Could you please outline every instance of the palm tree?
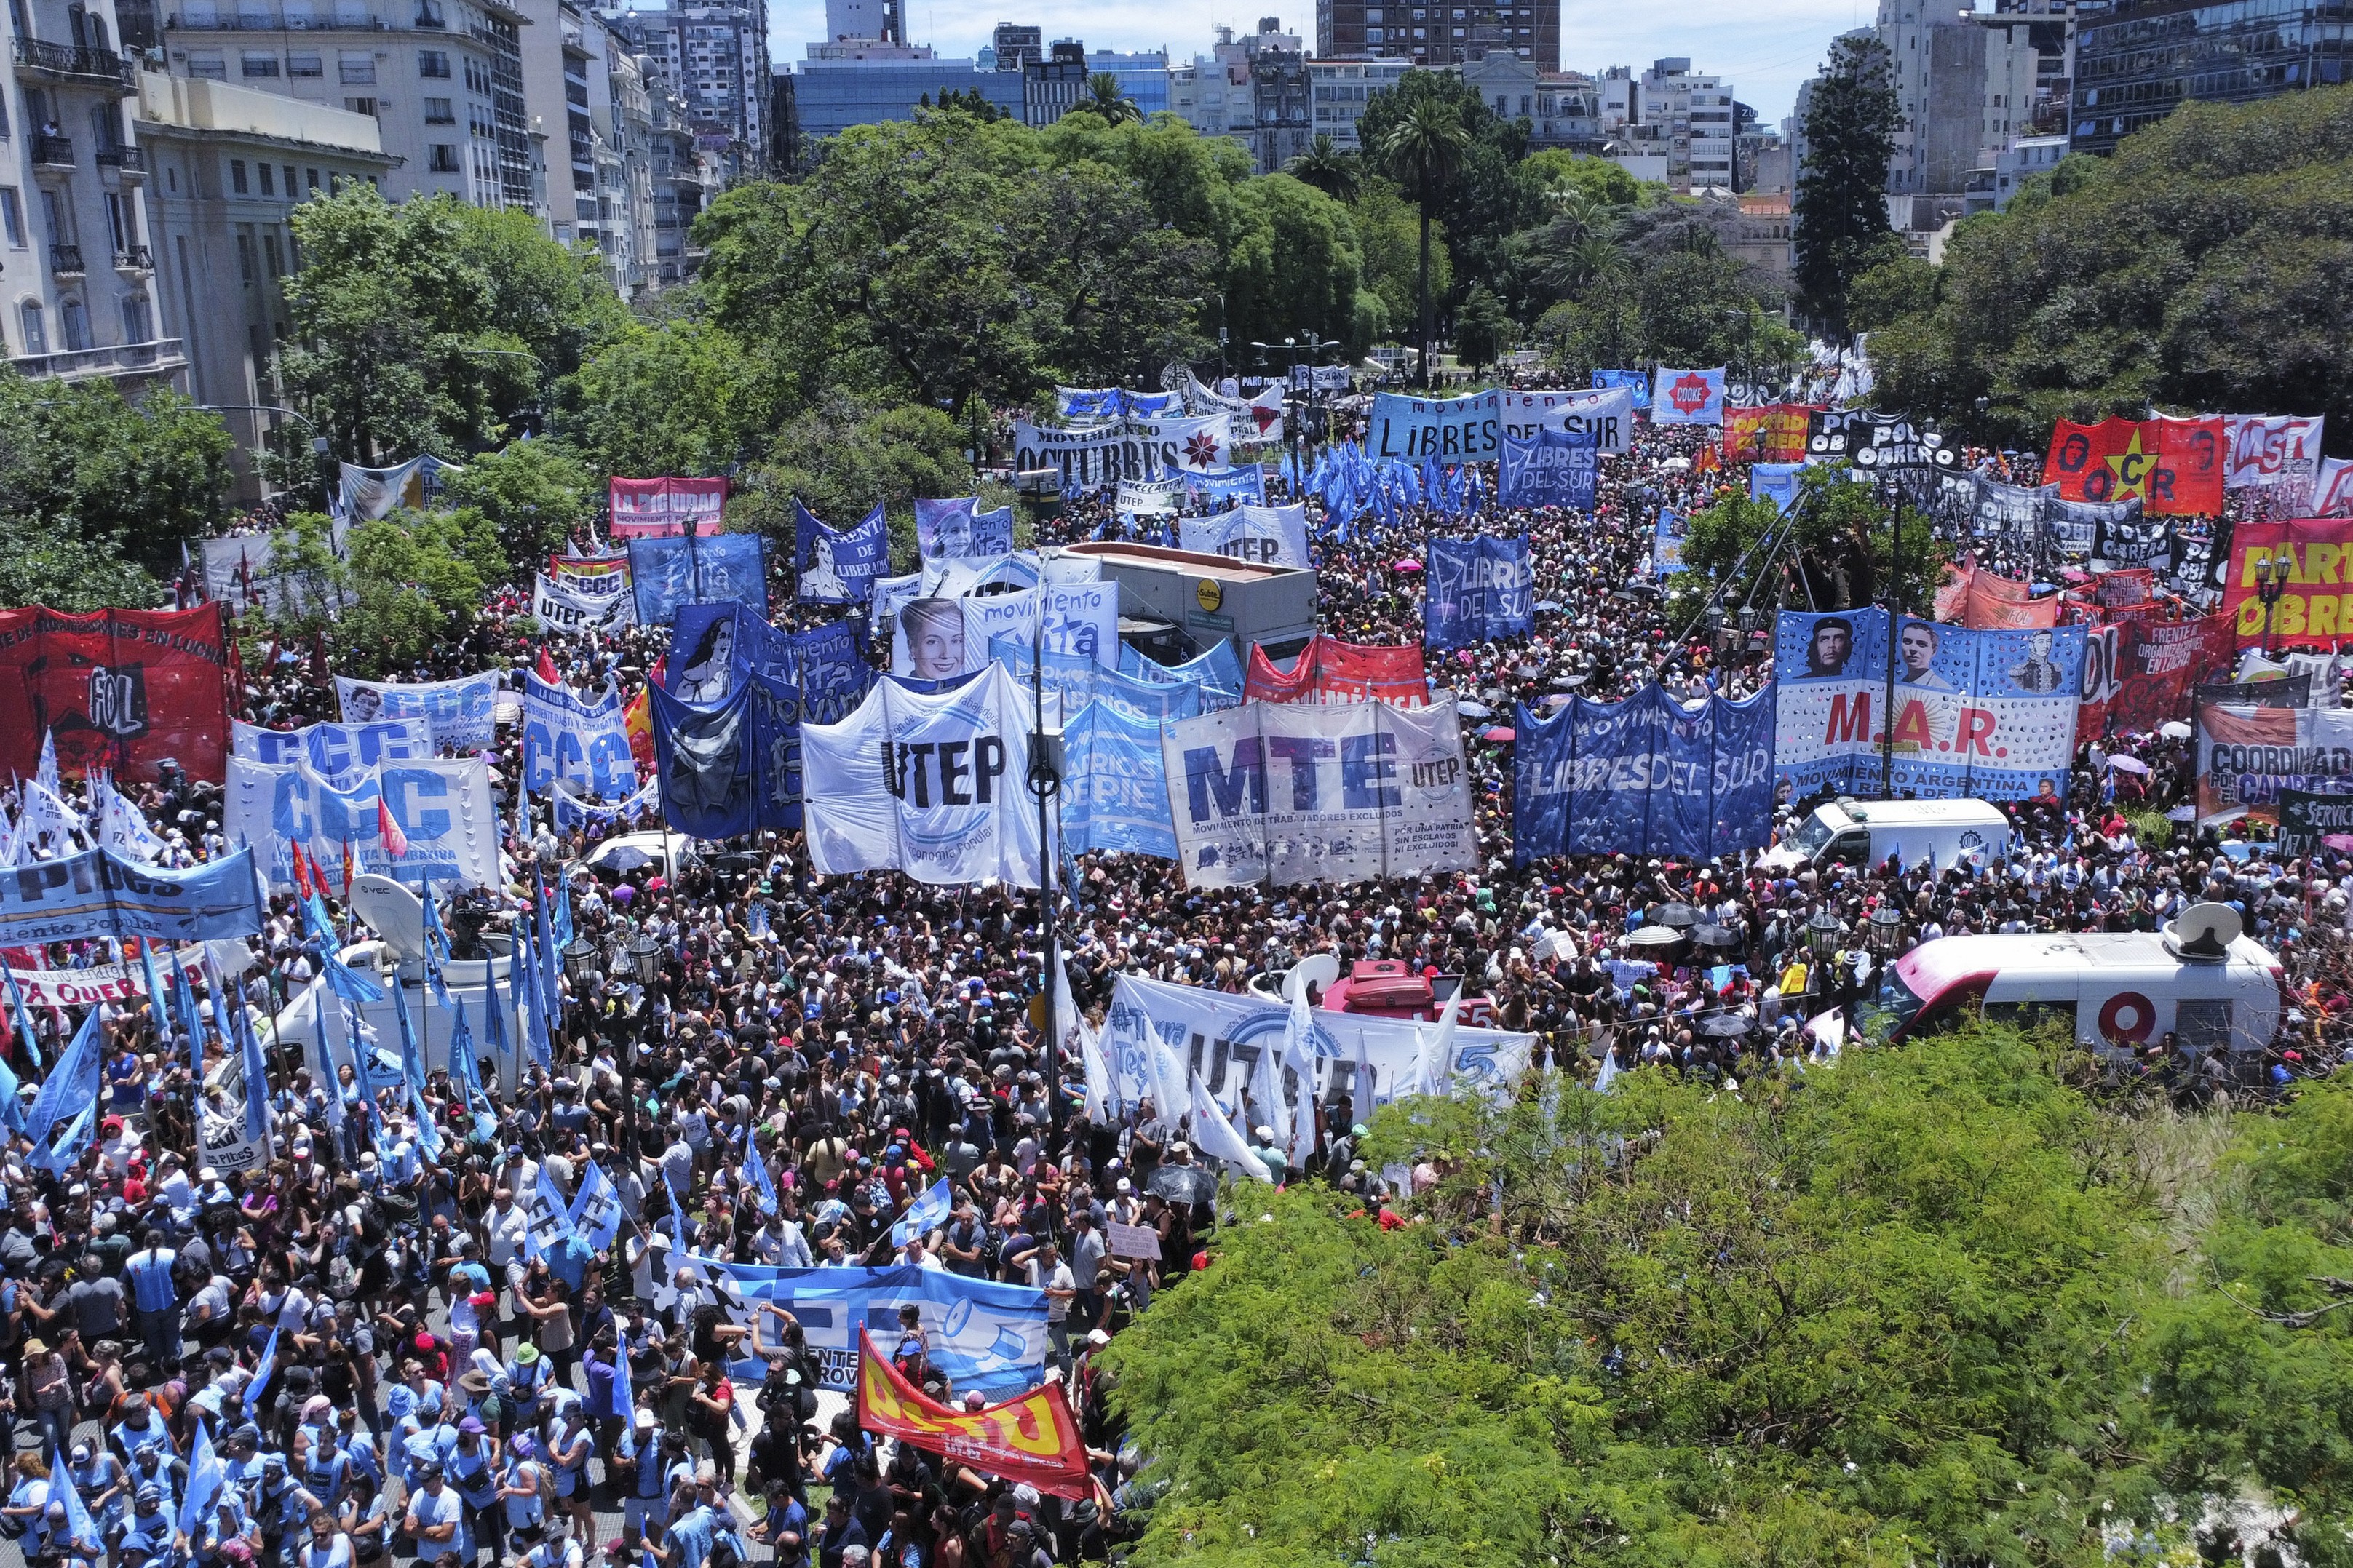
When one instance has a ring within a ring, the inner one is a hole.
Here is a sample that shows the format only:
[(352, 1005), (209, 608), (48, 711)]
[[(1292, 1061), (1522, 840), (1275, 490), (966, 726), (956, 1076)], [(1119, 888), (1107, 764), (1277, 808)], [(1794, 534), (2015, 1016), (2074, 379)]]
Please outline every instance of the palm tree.
[(1074, 107), (1096, 114), (1113, 127), (1130, 121), (1141, 121), (1144, 116), (1134, 101), (1124, 94), (1117, 76), (1110, 72), (1096, 72), (1087, 78), (1087, 96)]
[(1426, 97), (1411, 104), (1384, 135), (1378, 152), (1392, 174), (1412, 190), (1419, 213), (1419, 289), (1420, 376), (1426, 389), (1431, 381), (1430, 345), (1434, 333), (1433, 305), (1430, 291), (1430, 213), (1440, 185), (1470, 144), (1470, 137), (1454, 106)]
[(1349, 201), (1355, 195), (1359, 177), (1359, 159), (1356, 153), (1340, 150), (1329, 133), (1316, 133), (1309, 148), (1293, 157), (1286, 166), (1287, 174), (1340, 201)]

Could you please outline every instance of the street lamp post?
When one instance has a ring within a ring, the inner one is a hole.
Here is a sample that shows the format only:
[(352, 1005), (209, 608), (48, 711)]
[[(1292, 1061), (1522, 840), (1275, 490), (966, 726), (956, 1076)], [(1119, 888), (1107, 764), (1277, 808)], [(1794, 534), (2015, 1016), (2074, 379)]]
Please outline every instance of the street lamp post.
[(2274, 658), (2273, 626), (2276, 605), (2284, 595), (2289, 574), (2286, 563), (2268, 552), (2257, 560), (2254, 566), (2258, 596), (2264, 608), (2263, 653), (2266, 659)]
[(1870, 921), (1873, 950), (1883, 959), (1891, 959), (1896, 954), (1901, 942), (1903, 916), (1893, 901), (1883, 901), (1873, 912)]
[(625, 1089), (629, 1099), (628, 1145), (632, 1160), (640, 1159), (642, 1147), (639, 1076), (643, 1050), (650, 1038), (654, 1015), (651, 986), (660, 973), (663, 949), (659, 942), (642, 931), (630, 939), (623, 951), (631, 971), (644, 990), (638, 1011), (637, 1039), (631, 1042), (625, 1076)]

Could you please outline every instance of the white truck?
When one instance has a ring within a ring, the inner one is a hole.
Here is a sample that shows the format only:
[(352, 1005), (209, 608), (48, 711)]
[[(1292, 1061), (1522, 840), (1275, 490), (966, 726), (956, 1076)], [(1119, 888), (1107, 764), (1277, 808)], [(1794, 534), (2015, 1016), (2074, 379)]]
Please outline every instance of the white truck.
[(2008, 852), (2013, 834), (2009, 819), (1997, 805), (1977, 799), (1861, 802), (1843, 796), (1820, 806), (1788, 831), (1781, 843), (1760, 855), (1758, 864), (1767, 870), (1793, 871), (1808, 865), (1842, 864), (1875, 868), (1895, 855), (1907, 868), (1931, 859), (1939, 871), (1959, 865), (1974, 867), (1993, 864)]

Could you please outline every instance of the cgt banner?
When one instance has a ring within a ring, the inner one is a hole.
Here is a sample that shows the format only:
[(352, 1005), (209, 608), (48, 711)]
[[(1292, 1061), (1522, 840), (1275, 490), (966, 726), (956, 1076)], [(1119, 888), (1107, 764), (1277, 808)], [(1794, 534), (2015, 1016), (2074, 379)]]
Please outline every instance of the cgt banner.
[(1319, 633), (1313, 637), (1286, 670), (1278, 669), (1260, 645), (1252, 647), (1243, 689), (1244, 700), (1285, 704), (1346, 704), (1375, 700), (1402, 705), (1427, 704), (1430, 697), (1422, 647), (1350, 644)]
[(1687, 707), (1654, 683), (1622, 701), (1609, 704), (1580, 698), (1541, 721), (1524, 704), (1517, 707), (1513, 837), (1517, 861), (1564, 854), (1619, 854), (1694, 859), (1726, 858), (1769, 843), (1774, 800), (1775, 702), (1768, 691), (1737, 703), (1715, 696)]
[(406, 718), (355, 725), (322, 721), (290, 731), (273, 731), (236, 721), (232, 727), (232, 755), (275, 766), (307, 762), (315, 773), (341, 781), (353, 773), (366, 771), (385, 761), (402, 762), (429, 759), (434, 754), (429, 727), (423, 718)]
[(1425, 610), (1425, 648), (1451, 648), (1504, 637), (1527, 636), (1533, 622), (1533, 559), (1527, 536), (1510, 538), (1431, 539), (1428, 542)]
[(813, 868), (819, 876), (892, 868), (934, 886), (992, 881), (1029, 889), (1039, 886), (1040, 854), (1037, 803), (1027, 789), (1033, 713), (1029, 696), (1002, 665), (989, 664), (978, 674), (939, 691), (919, 692), (895, 678), (880, 681), (855, 712), (837, 724), (802, 727), (807, 846)]
[(2286, 585), (2269, 610), (2269, 639), (2275, 642), (2343, 647), (2353, 641), (2353, 519), (2329, 518), (2239, 523), (2231, 541), (2222, 606), (2242, 647), (2266, 641), (2266, 608), (2259, 595), (2258, 570), (2265, 561), (2286, 567)]
[(1375, 464), (1392, 458), (1417, 463), (1429, 458), (1442, 464), (1493, 460), (1500, 456), (1504, 415), (1501, 391), (1492, 391), (1453, 399), (1429, 399), (1391, 393), (1376, 394), (1363, 449)]
[(2114, 417), (2088, 426), (2060, 419), (2055, 425), (2044, 471), (2065, 500), (2104, 502), (2139, 498), (2150, 515), (2221, 513), (2228, 448), (2221, 416), (2189, 419), (2159, 418), (2135, 422)]
[(259, 932), (267, 911), (250, 847), (242, 847), (193, 868), (173, 869), (140, 865), (102, 847), (47, 861), (26, 862), (0, 872), (0, 948), (27, 947), (98, 937), (188, 942), (246, 937)]
[(2282, 796), (2292, 791), (2336, 795), (2353, 794), (2353, 710), (2324, 710), (2306, 707), (2199, 705), (2196, 717), (2197, 821), (2200, 828), (2245, 817), (2276, 823)]
[[(1064, 849), (1071, 853), (1103, 852), (1130, 853), (1173, 860), (1178, 857), (1161, 738), (1167, 721), (1148, 720), (1096, 700), (1077, 710), (1062, 722), (1066, 780), (1060, 811)], [(1154, 690), (1190, 694), (1191, 688), (1162, 687)]]
[(730, 484), (725, 477), (696, 478), (670, 477), (643, 479), (612, 479), (608, 493), (608, 532), (614, 539), (638, 539), (689, 533), (712, 536), (720, 532)]
[(1305, 569), (1311, 568), (1304, 503), (1273, 507), (1242, 504), (1208, 517), (1181, 519), (1179, 525), (1180, 548), (1256, 563)]
[(1506, 437), (1502, 446), (1498, 474), (1498, 498), (1508, 507), (1554, 507), (1576, 510), (1591, 510), (1595, 506), (1598, 483), (1598, 450), (1593, 437), (1588, 432), (1541, 430), (1526, 440)]
[(1660, 425), (1722, 425), (1725, 421), (1725, 368), (1680, 370), (1661, 366), (1656, 371), (1651, 402), (1651, 421)]
[(623, 703), (617, 686), (609, 678), (603, 691), (590, 698), (562, 685), (551, 685), (526, 670), (523, 702), (524, 732), (523, 761), (524, 788), (533, 795), (550, 795), (560, 782), (578, 795), (596, 800), (617, 800), (637, 791), (638, 779), (622, 716)]
[[(2052, 793), (2067, 778), (2076, 726), (2085, 628), (1972, 630), (1905, 616), (1896, 629), (1893, 684), (1893, 795), (1918, 797), (2030, 798)], [(1871, 607), (1831, 615), (1781, 613), (1777, 626), (1776, 784), (1798, 796), (1830, 788), (1860, 795), (1879, 794), (1890, 687), (1888, 617), (1884, 609)]]
[(1478, 858), (1456, 710), (1451, 697), (1439, 704), (1405, 708), (1377, 700), (1331, 708), (1259, 702), (1171, 725), (1163, 740), (1174, 824), (1188, 885), (1196, 888), (1322, 882), (1337, 884), (1472, 868)]
[(34, 606), (0, 610), (0, 764), (25, 777), (36, 773), (45, 734), (55, 733), (59, 767), (69, 772), (104, 768), (122, 781), (153, 781), (160, 763), (173, 760), (193, 778), (217, 778), (229, 753), (229, 704), (237, 681), (223, 606), (210, 605), (182, 611), (105, 610), (78, 616)]
[(453, 752), (479, 752), (491, 747), (494, 736), (498, 699), (498, 676), (487, 673), (432, 683), (371, 682), (339, 677), (335, 680), (341, 714), (345, 724), (366, 725), (380, 720), (421, 719), (427, 724), (435, 748)]
[[(300, 843), (319, 874), (340, 885), (343, 853), (352, 851), (354, 871), (389, 876), (413, 885), (488, 888), (500, 886), (500, 822), (491, 795), (488, 763), (479, 757), (384, 763), (365, 773), (331, 780), (302, 763), (276, 766), (233, 758), (229, 765), (223, 819), (227, 837), (253, 847), (273, 888), (293, 886), (290, 846)], [(388, 812), (406, 843), (405, 854), (394, 857), (382, 839), (382, 814)]]

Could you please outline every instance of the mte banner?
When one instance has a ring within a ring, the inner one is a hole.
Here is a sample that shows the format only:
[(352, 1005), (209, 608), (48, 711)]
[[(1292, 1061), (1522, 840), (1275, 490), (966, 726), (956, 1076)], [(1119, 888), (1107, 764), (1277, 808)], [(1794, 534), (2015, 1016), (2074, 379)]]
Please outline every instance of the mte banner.
[(193, 778), (217, 778), (227, 760), (235, 668), (223, 606), (209, 605), (182, 611), (111, 609), (77, 615), (32, 606), (0, 611), (0, 764), (26, 778), (36, 773), (45, 736), (54, 732), (59, 766), (68, 772), (104, 769), (124, 782), (154, 780), (160, 762), (174, 760)]
[(1510, 538), (1430, 539), (1426, 553), (1425, 647), (1451, 648), (1504, 637), (1527, 636), (1533, 621), (1533, 561), (1529, 539), (1525, 535)]
[(730, 482), (723, 477), (700, 478), (668, 477), (645, 479), (612, 479), (609, 489), (609, 532), (615, 539), (637, 539), (684, 533), (715, 534), (721, 531)]
[(1620, 854), (1700, 860), (1728, 858), (1769, 843), (1773, 808), (1775, 702), (1768, 691), (1737, 703), (1716, 696), (1686, 706), (1654, 683), (1622, 701), (1609, 704), (1578, 698), (1544, 721), (1521, 705), (1516, 714), (1513, 843), (1518, 861), (1561, 854)]
[(1493, 391), (1453, 399), (1430, 399), (1383, 392), (1375, 396), (1364, 448), (1366, 457), (1376, 463), (1393, 458), (1417, 463), (1428, 458), (1442, 464), (1493, 460), (1500, 455), (1504, 416), (1501, 391)]

